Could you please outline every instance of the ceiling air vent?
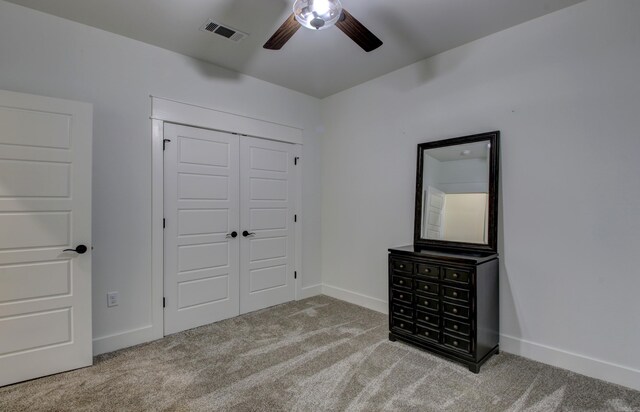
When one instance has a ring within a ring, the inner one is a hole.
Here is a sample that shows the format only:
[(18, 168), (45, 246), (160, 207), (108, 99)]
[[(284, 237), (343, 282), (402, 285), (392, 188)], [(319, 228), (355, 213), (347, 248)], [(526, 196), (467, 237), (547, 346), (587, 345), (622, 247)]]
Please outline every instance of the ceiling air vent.
[(235, 42), (240, 42), (249, 35), (225, 25), (219, 23), (213, 20), (209, 19), (205, 24), (201, 26), (200, 30), (207, 32), (213, 33)]

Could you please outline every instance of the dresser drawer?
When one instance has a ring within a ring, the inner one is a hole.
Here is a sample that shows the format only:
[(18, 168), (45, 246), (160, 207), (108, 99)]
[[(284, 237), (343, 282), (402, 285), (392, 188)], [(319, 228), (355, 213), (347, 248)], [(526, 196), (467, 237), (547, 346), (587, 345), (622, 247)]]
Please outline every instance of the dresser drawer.
[(434, 311), (438, 311), (440, 307), (439, 299), (435, 298), (431, 298), (422, 296), (416, 296), (416, 305), (421, 308), (424, 309)]
[(437, 327), (439, 326), (440, 322), (440, 316), (436, 315), (436, 314), (420, 311), (416, 311), (416, 321)]
[(392, 268), (397, 271), (407, 272), (408, 273), (412, 273), (413, 271), (414, 263), (412, 262), (401, 260), (393, 260), (392, 263)]
[(401, 302), (408, 304), (411, 304), (413, 301), (413, 294), (405, 291), (399, 290), (392, 290), (392, 296), (393, 300)]
[(451, 319), (445, 318), (444, 321), (444, 329), (451, 332), (469, 336), (471, 332), (471, 328), (469, 324), (459, 321)]
[(405, 288), (412, 288), (413, 284), (413, 279), (409, 277), (408, 277), (393, 275), (392, 278), (392, 284), (394, 287)]
[(392, 327), (409, 333), (413, 333), (414, 331), (413, 323), (404, 319), (400, 318), (392, 317)]
[(469, 340), (464, 339), (457, 337), (452, 336), (445, 333), (444, 336), (444, 344), (448, 347), (460, 351), (467, 353), (471, 353), (471, 344)]
[(443, 292), (443, 298), (450, 299), (460, 301), (469, 302), (470, 294), (469, 290), (462, 289), (446, 286), (442, 286)]
[(412, 309), (408, 307), (396, 304), (392, 304), (392, 311), (394, 315), (404, 316), (409, 318), (413, 318), (413, 309)]
[(440, 275), (440, 267), (431, 265), (429, 264), (417, 264), (417, 269), (416, 274), (422, 276), (430, 277), (438, 279)]
[(471, 271), (462, 269), (448, 268), (444, 268), (444, 280), (455, 282), (462, 284), (468, 284), (470, 280), (471, 276)]
[(418, 292), (438, 295), (439, 293), (440, 286), (436, 283), (418, 280), (416, 280), (415, 283), (415, 291)]
[(469, 318), (470, 311), (467, 306), (456, 305), (448, 302), (443, 302), (443, 311), (445, 315), (449, 315), (454, 316), (465, 318)]
[(416, 325), (416, 336), (417, 336), (424, 339), (431, 340), (435, 342), (439, 342), (440, 336), (440, 332), (437, 330), (422, 326), (418, 325)]

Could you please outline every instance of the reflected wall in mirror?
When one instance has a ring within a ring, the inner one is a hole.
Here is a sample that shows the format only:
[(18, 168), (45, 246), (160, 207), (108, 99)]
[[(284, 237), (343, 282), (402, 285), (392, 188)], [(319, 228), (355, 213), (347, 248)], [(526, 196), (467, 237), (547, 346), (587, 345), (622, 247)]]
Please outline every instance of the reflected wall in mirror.
[(416, 229), (415, 240), (417, 244), (427, 243), (431, 246), (447, 246), (458, 248), (493, 250), (495, 246), (497, 210), (497, 150), (499, 131), (486, 134), (477, 135), (422, 144), (418, 146), (418, 180), (416, 198)]
[(423, 207), (422, 238), (440, 240), (477, 243), (487, 243), (488, 218), (489, 160), (490, 142), (477, 142), (464, 145), (443, 147), (425, 150), (423, 164)]

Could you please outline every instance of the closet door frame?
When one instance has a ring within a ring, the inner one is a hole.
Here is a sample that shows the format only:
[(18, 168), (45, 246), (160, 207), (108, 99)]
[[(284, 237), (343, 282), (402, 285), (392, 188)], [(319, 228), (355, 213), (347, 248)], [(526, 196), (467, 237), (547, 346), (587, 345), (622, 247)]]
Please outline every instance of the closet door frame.
[[(297, 153), (302, 153), (302, 129), (267, 121), (221, 111), (165, 98), (151, 96), (152, 156), (152, 266), (151, 333), (145, 336), (141, 336), (137, 342), (128, 342), (132, 345), (164, 337), (164, 310), (163, 306), (164, 288), (164, 231), (163, 227), (164, 211), (164, 163), (163, 146), (172, 142), (164, 142), (164, 123), (172, 123), (187, 126), (295, 144)], [(296, 192), (295, 206), (298, 219), (295, 225), (295, 242), (294, 247), (296, 272), (294, 300), (305, 298), (302, 291), (302, 281), (304, 274), (302, 263), (302, 173), (303, 161), (298, 159), (296, 169)]]

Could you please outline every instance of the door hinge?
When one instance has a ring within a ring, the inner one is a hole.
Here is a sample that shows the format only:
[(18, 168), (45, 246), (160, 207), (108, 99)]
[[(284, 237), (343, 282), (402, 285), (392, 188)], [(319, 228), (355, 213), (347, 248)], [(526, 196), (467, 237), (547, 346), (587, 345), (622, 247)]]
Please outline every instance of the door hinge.
[(300, 158), (298, 157), (294, 157), (294, 165), (297, 165)]
[(166, 150), (166, 144), (172, 141), (169, 139), (163, 139), (163, 151)]
[(163, 229), (166, 228), (166, 220), (167, 219), (163, 218)]
[(294, 279), (297, 279), (297, 271), (294, 271)]
[(167, 307), (166, 306), (166, 299), (167, 298), (163, 297), (163, 308)]
[(295, 214), (294, 217), (294, 222), (297, 222), (297, 214)]

